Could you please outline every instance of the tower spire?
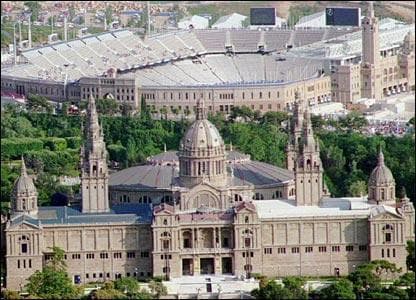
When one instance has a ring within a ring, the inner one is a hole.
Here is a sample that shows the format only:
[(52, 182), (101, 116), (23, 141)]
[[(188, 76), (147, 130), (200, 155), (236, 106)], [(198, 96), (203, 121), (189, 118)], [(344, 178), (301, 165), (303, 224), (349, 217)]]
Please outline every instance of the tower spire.
[(378, 161), (378, 166), (380, 166), (384, 165), (384, 154), (383, 154), (381, 145), (379, 145)]
[(21, 163), (21, 176), (27, 176), (27, 171), (25, 163), (23, 156), (21, 158), (22, 165)]

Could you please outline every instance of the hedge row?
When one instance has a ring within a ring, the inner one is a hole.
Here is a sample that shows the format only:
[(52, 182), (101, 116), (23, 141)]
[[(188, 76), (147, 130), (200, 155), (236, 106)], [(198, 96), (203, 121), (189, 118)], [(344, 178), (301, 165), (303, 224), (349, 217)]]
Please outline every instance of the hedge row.
[(60, 151), (52, 151), (45, 149), (37, 151), (30, 151), (25, 154), (25, 159), (27, 162), (29, 167), (34, 169), (37, 172), (43, 171), (48, 172), (59, 175), (63, 172), (74, 170), (78, 169), (79, 159), (79, 154), (77, 150), (71, 149)]
[(81, 137), (76, 136), (74, 137), (65, 137), (66, 143), (67, 143), (67, 147), (73, 149), (79, 149), (81, 147), (82, 141)]
[(46, 149), (48, 149), (52, 151), (61, 151), (66, 149), (67, 147), (67, 143), (66, 139), (62, 138), (54, 137), (46, 137), (41, 139), (43, 142), (45, 150)]
[(5, 138), (1, 140), (1, 160), (15, 159), (19, 159), (21, 156), (30, 151), (39, 151), (43, 149), (43, 143), (41, 140), (33, 138)]
[(125, 147), (121, 145), (115, 144), (110, 144), (112, 145), (108, 145), (107, 149), (109, 154), (109, 159), (113, 161), (121, 162), (125, 162), (127, 159), (127, 152)]

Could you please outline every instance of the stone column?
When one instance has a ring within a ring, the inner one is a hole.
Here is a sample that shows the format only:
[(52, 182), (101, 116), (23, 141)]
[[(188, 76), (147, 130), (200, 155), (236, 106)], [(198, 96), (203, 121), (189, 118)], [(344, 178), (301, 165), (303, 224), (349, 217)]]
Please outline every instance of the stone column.
[(216, 248), (216, 232), (217, 228), (215, 227), (213, 228), (212, 229), (212, 238), (213, 236), (212, 244), (213, 248)]
[(222, 239), (221, 232), (221, 228), (222, 227), (218, 228), (219, 243), (219, 248), (222, 248)]

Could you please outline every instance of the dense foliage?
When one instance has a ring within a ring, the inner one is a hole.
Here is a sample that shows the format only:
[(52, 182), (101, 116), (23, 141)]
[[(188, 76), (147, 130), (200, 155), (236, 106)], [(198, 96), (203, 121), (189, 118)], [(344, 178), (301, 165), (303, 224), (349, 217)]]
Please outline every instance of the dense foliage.
[(70, 299), (79, 298), (81, 290), (77, 287), (73, 285), (71, 280), (66, 270), (66, 265), (64, 259), (64, 251), (57, 247), (53, 247), (52, 252), (53, 250), (52, 258), (44, 268), (40, 272), (39, 270), (29, 277), (26, 287), (27, 290), (30, 295), (44, 299)]
[[(41, 113), (27, 112), (15, 107), (6, 107), (2, 110), (1, 129), (2, 161), (7, 163), (2, 167), (1, 194), (2, 202), (9, 201), (12, 186), (21, 165), (13, 162), (24, 156), (30, 172), (34, 172), (37, 176), (36, 184), (38, 188), (40, 204), (49, 204), (50, 197), (56, 190), (56, 177), (61, 175), (78, 176), (80, 147), (83, 141), (81, 134), (81, 123), (85, 123), (85, 116), (56, 115)], [(367, 136), (359, 133), (361, 127), (365, 125), (361, 117), (355, 113), (338, 122), (327, 122), (318, 117), (312, 118), (316, 137), (320, 146), (326, 184), (333, 196), (358, 196), (367, 194), (367, 183), (370, 173), (376, 165), (378, 146), (382, 145), (386, 163), (395, 177), (397, 192), (404, 185), (410, 198), (414, 202), (415, 188), (415, 142), (413, 134), (408, 134), (403, 137)], [(144, 113), (134, 116), (122, 116), (100, 115), (100, 122), (102, 126), (110, 160), (117, 161), (121, 168), (145, 162), (147, 157), (163, 151), (165, 143), (168, 150), (178, 150), (180, 140), (191, 122), (186, 118), (176, 121), (164, 120), (151, 120), (146, 103), (142, 102)], [(227, 120), (222, 114), (210, 115), (209, 119), (217, 126), (226, 144), (232, 144), (235, 149), (251, 155), (252, 159), (267, 162), (281, 167), (285, 166), (285, 148), (288, 137), (285, 122), (287, 114), (279, 112), (272, 112), (262, 115), (247, 108), (235, 108)], [(339, 129), (335, 131), (326, 130), (328, 125)], [(109, 115), (111, 110), (104, 109)]]

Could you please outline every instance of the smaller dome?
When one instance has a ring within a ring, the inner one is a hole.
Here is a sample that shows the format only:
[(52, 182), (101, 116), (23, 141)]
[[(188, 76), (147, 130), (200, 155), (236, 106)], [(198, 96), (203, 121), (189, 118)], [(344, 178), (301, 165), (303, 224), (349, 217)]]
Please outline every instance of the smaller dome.
[(23, 158), (22, 160), (21, 175), (19, 176), (14, 185), (14, 187), (13, 191), (18, 194), (25, 193), (29, 194), (36, 193), (36, 188), (31, 177), (29, 177), (27, 173), (25, 164)]
[(372, 172), (369, 179), (369, 185), (385, 185), (390, 184), (395, 182), (392, 174), (390, 169), (384, 164), (384, 156), (382, 151), (380, 150), (378, 158), (378, 163), (374, 170)]

